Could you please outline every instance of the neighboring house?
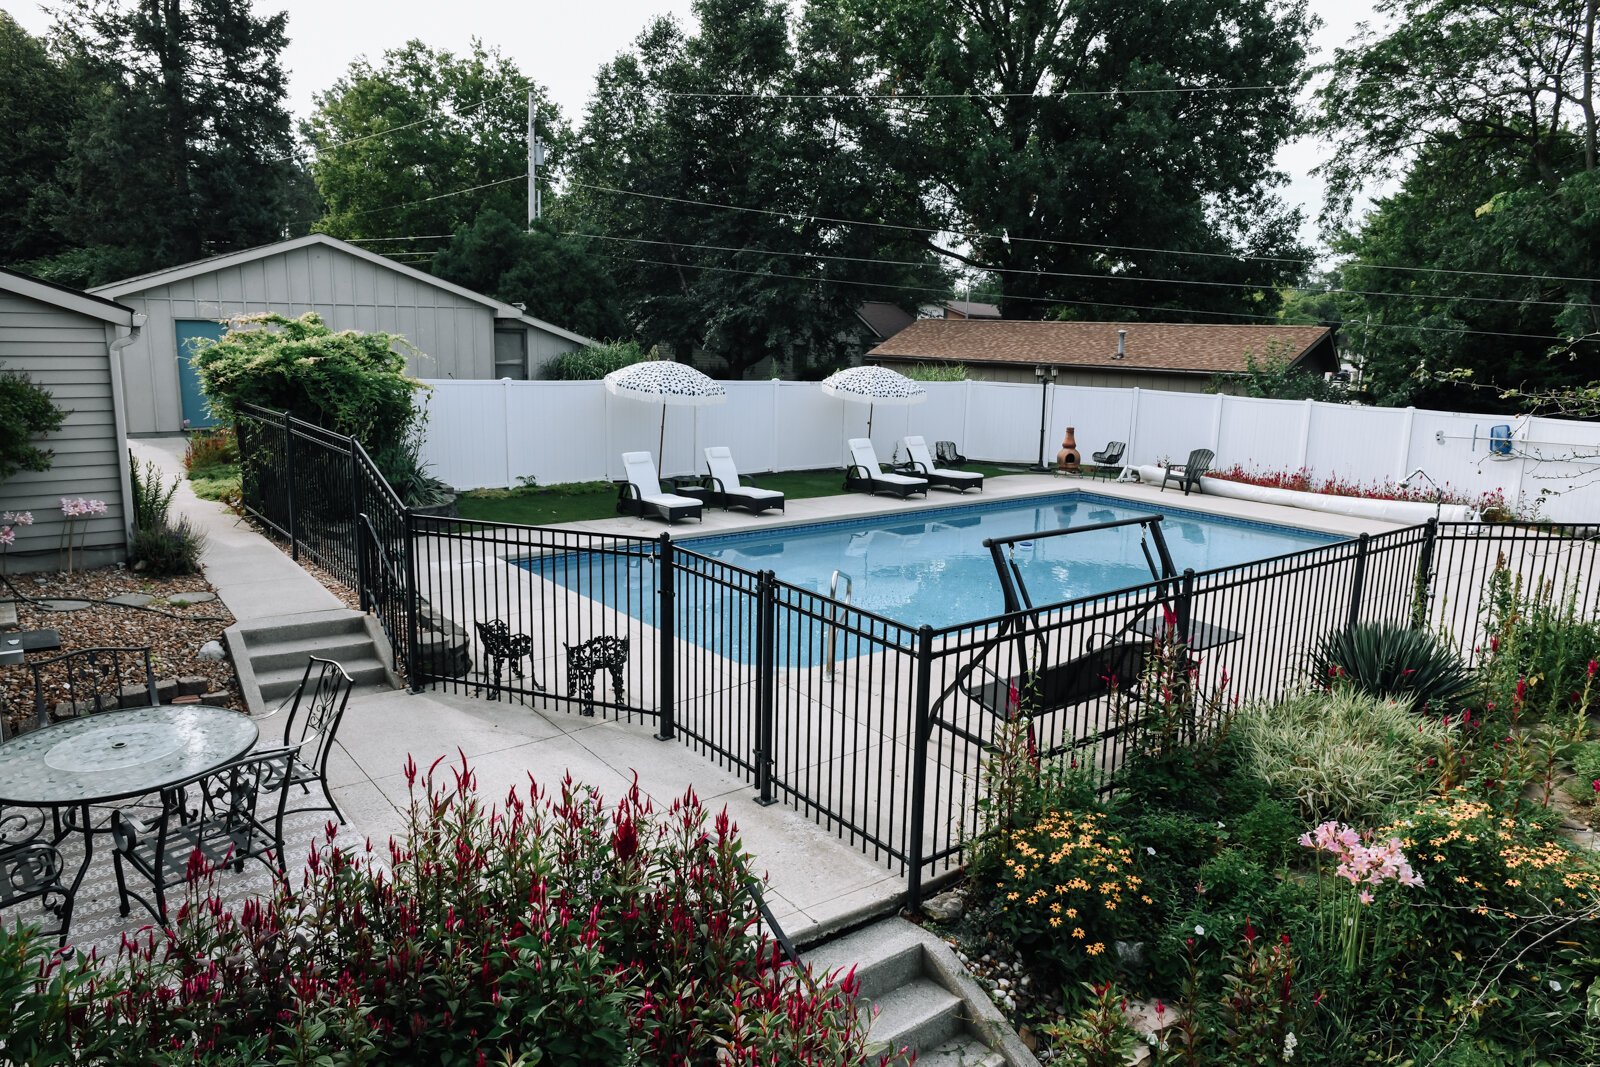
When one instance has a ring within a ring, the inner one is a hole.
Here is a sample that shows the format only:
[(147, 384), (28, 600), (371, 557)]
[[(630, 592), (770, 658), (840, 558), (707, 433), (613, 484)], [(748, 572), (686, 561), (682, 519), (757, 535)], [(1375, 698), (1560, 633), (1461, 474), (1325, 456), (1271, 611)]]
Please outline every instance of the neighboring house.
[(67, 524), (60, 505), (63, 498), (100, 500), (106, 507), (103, 514), (76, 521), (74, 543), (83, 549), (73, 562), (93, 566), (123, 559), (126, 555), (129, 491), (126, 440), (113, 364), (120, 350), (138, 338), (143, 317), (124, 304), (0, 269), (0, 371), (25, 372), (67, 414), (60, 428), (39, 443), (54, 453), (51, 467), (44, 472), (21, 471), (0, 484), (0, 511), (31, 512), (34, 523), (14, 527), (16, 539), (6, 555), (11, 570), (40, 570), (65, 565), (59, 554)]
[(857, 316), (868, 329), (868, 347), (882, 343), (916, 321), (916, 316), (894, 303), (878, 301), (866, 301), (857, 307)]
[(533, 379), (555, 356), (593, 344), (589, 339), (523, 313), (520, 309), (324, 234), (313, 235), (206, 259), (98, 287), (93, 293), (123, 302), (149, 318), (141, 338), (124, 351), (122, 362), (128, 433), (172, 432), (213, 423), (188, 356), (196, 340), (220, 338), (228, 318), (274, 312), (293, 318), (314, 310), (334, 330), (387, 331), (401, 335), (420, 352), (409, 355), (407, 371), (418, 378)]
[(965, 365), (972, 379), (1032, 383), (1040, 380), (1036, 369), (1056, 370), (1056, 384), (1109, 387), (1137, 387), (1187, 392), (1205, 392), (1220, 377), (1245, 373), (1250, 358), (1263, 365), (1269, 358), (1283, 358), (1296, 368), (1319, 375), (1340, 370), (1331, 329), (1319, 326), (1011, 321), (965, 321), (926, 319), (917, 321), (868, 353), (865, 361), (884, 365), (957, 363)]
[(994, 304), (967, 300), (952, 300), (937, 304), (923, 305), (919, 310), (919, 318), (926, 319), (966, 320), (973, 319), (1001, 319), (1002, 315), (998, 306)]

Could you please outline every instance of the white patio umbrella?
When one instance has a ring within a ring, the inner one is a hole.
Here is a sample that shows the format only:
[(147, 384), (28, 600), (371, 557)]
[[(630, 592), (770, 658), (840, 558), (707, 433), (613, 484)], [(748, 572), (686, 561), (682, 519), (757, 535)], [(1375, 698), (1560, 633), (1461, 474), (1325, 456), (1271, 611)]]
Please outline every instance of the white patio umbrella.
[(920, 384), (894, 371), (878, 366), (864, 365), (838, 371), (822, 381), (821, 386), (825, 394), (853, 402), (869, 404), (867, 436), (871, 436), (873, 413), (876, 405), (909, 405), (921, 403), (926, 399), (926, 392)]
[(661, 463), (667, 405), (700, 406), (723, 403), (728, 399), (723, 386), (703, 373), (687, 365), (665, 360), (654, 360), (629, 365), (606, 375), (604, 381), (606, 389), (614, 395), (662, 405), (661, 426), (658, 436), (657, 463)]

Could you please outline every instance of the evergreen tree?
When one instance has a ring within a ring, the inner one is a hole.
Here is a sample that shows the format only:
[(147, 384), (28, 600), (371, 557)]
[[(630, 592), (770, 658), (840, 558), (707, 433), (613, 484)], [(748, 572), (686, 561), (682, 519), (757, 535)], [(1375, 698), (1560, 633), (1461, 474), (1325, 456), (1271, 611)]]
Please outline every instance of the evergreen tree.
[(289, 228), (294, 171), (289, 116), (284, 106), (285, 78), (278, 59), (286, 43), (286, 14), (257, 17), (248, 0), (69, 0), (59, 13), (58, 30), (74, 58), (96, 77), (96, 88), (71, 136), (71, 150), (61, 170), (54, 222), (60, 234), (82, 250), (67, 257), (87, 284), (277, 240)]
[(50, 224), (49, 190), (67, 154), (72, 127), (80, 114), (79, 78), (63, 58), (51, 52), (45, 41), (32, 37), (8, 14), (0, 10), (0, 264), (25, 267), (25, 262), (63, 251), (65, 244)]

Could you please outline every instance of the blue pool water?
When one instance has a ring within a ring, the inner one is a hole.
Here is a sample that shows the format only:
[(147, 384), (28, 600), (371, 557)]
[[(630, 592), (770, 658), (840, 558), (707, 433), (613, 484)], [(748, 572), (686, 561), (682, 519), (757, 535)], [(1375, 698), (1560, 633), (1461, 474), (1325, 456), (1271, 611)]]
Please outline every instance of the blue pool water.
[[(909, 626), (944, 627), (991, 617), (1005, 610), (996, 573), (985, 539), (1081, 526), (1151, 514), (1156, 509), (1075, 491), (1048, 497), (979, 503), (795, 527), (774, 527), (729, 535), (682, 538), (675, 543), (688, 550), (750, 571), (773, 570), (781, 581), (826, 595), (835, 569), (852, 580), (853, 605)], [(1132, 526), (1018, 544), (1015, 557), (1034, 604), (1043, 605), (1147, 583), (1152, 577), (1140, 547), (1141, 527)], [(1340, 540), (1332, 535), (1164, 508), (1162, 528), (1176, 569), (1203, 571), (1308, 549)], [(648, 595), (611, 593), (580, 577), (593, 572), (547, 557), (518, 563), (578, 591), (621, 607), (648, 622), (655, 609)], [(678, 589), (680, 610), (715, 610), (717, 591)]]

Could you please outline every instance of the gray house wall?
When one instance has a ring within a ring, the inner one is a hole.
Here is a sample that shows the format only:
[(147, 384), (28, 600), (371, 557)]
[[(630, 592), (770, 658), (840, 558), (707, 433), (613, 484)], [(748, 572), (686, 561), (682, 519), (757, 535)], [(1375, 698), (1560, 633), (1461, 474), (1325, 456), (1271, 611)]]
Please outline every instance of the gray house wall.
[(35, 524), (18, 528), (6, 562), (11, 570), (55, 568), (59, 560), (57, 553), (66, 524), (59, 505), (62, 497), (99, 499), (107, 504), (107, 513), (91, 520), (79, 520), (77, 531), (85, 537), (88, 564), (123, 558), (126, 549), (123, 468), (126, 460), (114, 413), (108, 329), (105, 321), (13, 293), (0, 290), (0, 369), (26, 372), (67, 414), (61, 428), (39, 443), (55, 453), (51, 468), (43, 472), (22, 471), (0, 484), (0, 511), (30, 511)]
[(148, 316), (140, 338), (122, 352), (127, 430), (133, 434), (182, 430), (182, 414), (174, 323), (180, 320), (221, 321), (241, 315), (275, 312), (292, 317), (316, 311), (331, 328), (394, 332), (404, 337), (422, 354), (410, 353), (406, 370), (416, 378), (493, 378), (493, 309), (326, 245), (309, 245), (119, 296), (118, 301)]

